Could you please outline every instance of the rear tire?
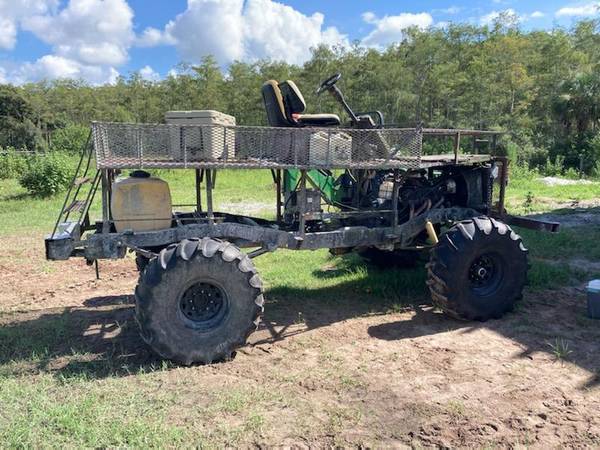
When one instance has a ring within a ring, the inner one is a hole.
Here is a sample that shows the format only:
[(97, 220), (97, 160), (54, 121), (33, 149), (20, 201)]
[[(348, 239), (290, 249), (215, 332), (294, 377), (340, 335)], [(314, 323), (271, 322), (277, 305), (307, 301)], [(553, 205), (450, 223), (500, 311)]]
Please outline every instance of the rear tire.
[(263, 309), (262, 283), (250, 258), (231, 243), (208, 238), (187, 240), (171, 245), (160, 252), (159, 256), (151, 260), (141, 275), (136, 291), (136, 318), (139, 324), (143, 340), (160, 356), (187, 365), (198, 362), (207, 363), (231, 358), (235, 350), (246, 343), (247, 336), (257, 328)]
[(520, 237), (506, 224), (487, 217), (480, 217), (460, 222), (441, 236), (439, 244), (431, 250), (430, 261), (427, 265), (428, 275), (427, 283), (431, 294), (433, 304), (452, 317), (483, 321), (493, 318), (498, 318), (512, 309), (521, 298), (527, 275), (527, 252)]

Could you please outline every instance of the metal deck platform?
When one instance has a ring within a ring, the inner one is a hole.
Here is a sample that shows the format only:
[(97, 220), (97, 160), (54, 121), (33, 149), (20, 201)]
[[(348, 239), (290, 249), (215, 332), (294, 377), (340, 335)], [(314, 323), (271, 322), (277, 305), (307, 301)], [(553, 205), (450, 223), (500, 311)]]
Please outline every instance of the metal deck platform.
[[(461, 136), (477, 136), (500, 133), (469, 130), (451, 130), (408, 128), (364, 129), (320, 128), (289, 128), (201, 125), (131, 124), (94, 122), (92, 126), (93, 140), (97, 163), (99, 169), (273, 169), (418, 169), (451, 163), (458, 164), (471, 164), (491, 160), (490, 155), (467, 155), (457, 154)], [(422, 155), (423, 136), (455, 137), (455, 154), (439, 155)]]

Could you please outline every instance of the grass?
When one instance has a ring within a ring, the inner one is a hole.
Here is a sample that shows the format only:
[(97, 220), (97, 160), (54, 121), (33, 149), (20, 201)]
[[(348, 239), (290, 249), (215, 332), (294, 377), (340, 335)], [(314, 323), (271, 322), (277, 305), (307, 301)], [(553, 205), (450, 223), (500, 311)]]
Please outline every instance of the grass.
[(561, 338), (556, 338), (553, 343), (548, 343), (551, 349), (552, 353), (557, 361), (564, 361), (572, 352), (569, 347), (569, 343)]
[[(27, 232), (50, 233), (64, 200), (64, 193), (50, 198), (39, 198), (31, 197), (19, 184), (16, 179), (0, 180), (0, 235), (7, 235)], [(214, 193), (214, 200), (216, 209), (222, 204), (227, 209), (242, 212), (250, 208), (249, 215), (257, 215), (261, 217), (274, 217), (275, 192), (270, 172), (266, 170), (259, 171), (219, 171), (216, 181), (216, 189)], [(159, 175), (169, 182), (174, 204), (195, 204), (194, 171), (159, 171)], [(92, 211), (92, 216), (97, 218), (100, 213), (99, 198), (96, 198)], [(202, 202), (206, 202), (205, 194)]]
[[(264, 373), (262, 380), (236, 378), (224, 368), (178, 368), (149, 356), (142, 364), (130, 354), (140, 350), (127, 348), (127, 338), (137, 332), (131, 321), (124, 325), (115, 344), (123, 347), (114, 355), (108, 351), (96, 353), (94, 337), (83, 338), (83, 332), (115, 311), (97, 312), (68, 310), (47, 313), (37, 318), (0, 327), (0, 442), (7, 447), (154, 447), (187, 446), (214, 447), (247, 445), (261, 440), (267, 430), (279, 427), (280, 419), (269, 414), (271, 409), (300, 411), (290, 426), (310, 434), (321, 433), (335, 435), (342, 430), (355, 427), (369, 415), (354, 407), (331, 404), (320, 408), (322, 429), (315, 429), (310, 398), (287, 397), (278, 387), (302, 381), (290, 378), (283, 365), (279, 374)], [(325, 250), (310, 252), (277, 251), (254, 260), (267, 287), (269, 319), (278, 326), (313, 329), (355, 317), (403, 311), (409, 305), (428, 301), (424, 270), (420, 268), (402, 271), (373, 269), (356, 256), (333, 257)], [(565, 260), (571, 258), (598, 259), (600, 255), (600, 230), (590, 227), (564, 230), (555, 235), (519, 230), (530, 250), (532, 267), (529, 273), (529, 290), (543, 290), (569, 284), (588, 275), (570, 267)], [(63, 200), (61, 196), (48, 199), (31, 198), (12, 180), (0, 180), (0, 239), (23, 233), (41, 236), (50, 230)], [(273, 217), (274, 190), (270, 173), (266, 171), (220, 171), (217, 178), (216, 204), (243, 212), (249, 208), (259, 216)], [(595, 185), (549, 187), (535, 180), (515, 178), (511, 182), (508, 199), (511, 212), (547, 210), (552, 204), (546, 198), (558, 202), (600, 198), (600, 189)], [(287, 344), (291, 352), (295, 345), (301, 352), (316, 348), (315, 371), (303, 377), (322, 381), (333, 391), (363, 392), (363, 379), (344, 372), (346, 361), (340, 357), (334, 343), (313, 342), (308, 337)], [(193, 172), (161, 172), (170, 184), (175, 203), (194, 203)], [(558, 340), (549, 346), (556, 358), (562, 360), (571, 353), (567, 343)], [(464, 404), (451, 401), (447, 406), (449, 415), (458, 419), (464, 415)], [(289, 313), (291, 303), (296, 313)], [(52, 271), (44, 265), (42, 271)]]
[(558, 186), (551, 186), (541, 181), (540, 176), (532, 173), (524, 173), (522, 174), (517, 171), (510, 181), (507, 189), (506, 206), (509, 211), (514, 214), (528, 214), (536, 212), (547, 212), (557, 209), (557, 204), (573, 203), (600, 198), (600, 182), (594, 182), (590, 184), (578, 184)]

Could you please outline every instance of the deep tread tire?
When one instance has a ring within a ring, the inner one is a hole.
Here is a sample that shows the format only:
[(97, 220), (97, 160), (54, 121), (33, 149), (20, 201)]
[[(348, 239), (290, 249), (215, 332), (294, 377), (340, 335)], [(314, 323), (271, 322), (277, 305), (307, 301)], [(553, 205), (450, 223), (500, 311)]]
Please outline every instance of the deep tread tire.
[[(206, 364), (231, 358), (237, 348), (245, 344), (247, 338), (258, 326), (263, 309), (262, 283), (251, 259), (231, 243), (208, 238), (185, 240), (167, 247), (157, 257), (152, 259), (142, 273), (136, 291), (136, 316), (143, 340), (160, 356), (186, 365), (198, 362)], [(227, 312), (222, 320), (215, 326), (206, 330), (194, 329), (181, 313), (180, 300), (187, 287), (194, 283), (207, 281), (220, 286), (228, 300)]]
[[(486, 217), (480, 217), (460, 222), (441, 236), (439, 244), (431, 250), (430, 261), (427, 265), (428, 277), (427, 284), (429, 288), (433, 304), (441, 309), (447, 314), (455, 318), (484, 321), (493, 318), (499, 318), (504, 314), (512, 310), (517, 302), (522, 298), (522, 292), (526, 282), (528, 265), (527, 260), (528, 251), (523, 245), (521, 237), (507, 225), (494, 219)], [(473, 287), (470, 275), (474, 262), (486, 255), (492, 255), (502, 275), (485, 293)]]
[(416, 266), (420, 256), (417, 251), (403, 250), (389, 251), (381, 250), (375, 247), (370, 247), (357, 252), (361, 257), (379, 268), (411, 268)]

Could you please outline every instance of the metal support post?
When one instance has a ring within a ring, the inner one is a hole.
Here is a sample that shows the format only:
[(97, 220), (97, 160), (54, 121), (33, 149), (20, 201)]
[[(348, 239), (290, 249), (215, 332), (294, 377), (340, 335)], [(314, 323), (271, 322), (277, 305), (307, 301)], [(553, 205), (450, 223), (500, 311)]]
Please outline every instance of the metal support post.
[(198, 213), (202, 212), (201, 191), (201, 185), (202, 181), (201, 174), (201, 169), (195, 169), (195, 179), (196, 201), (196, 212)]
[(213, 185), (213, 171), (207, 168), (206, 173), (206, 190), (207, 202), (208, 222), (211, 226), (214, 224), (213, 201), (212, 195)]
[(303, 237), (305, 233), (305, 225), (306, 217), (305, 219), (307, 197), (306, 192), (306, 184), (307, 174), (306, 170), (301, 170), (300, 185), (300, 189), (297, 194), (297, 202), (299, 213), (299, 231)]
[(110, 198), (110, 184), (108, 170), (103, 168), (102, 173), (102, 233), (106, 234), (110, 232), (110, 204), (109, 206)]

